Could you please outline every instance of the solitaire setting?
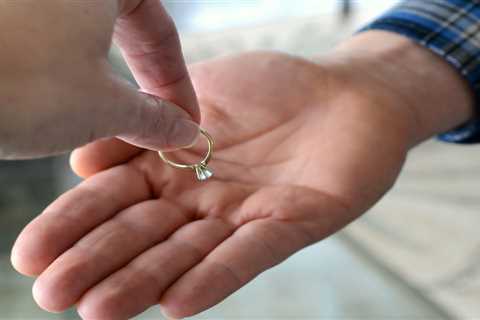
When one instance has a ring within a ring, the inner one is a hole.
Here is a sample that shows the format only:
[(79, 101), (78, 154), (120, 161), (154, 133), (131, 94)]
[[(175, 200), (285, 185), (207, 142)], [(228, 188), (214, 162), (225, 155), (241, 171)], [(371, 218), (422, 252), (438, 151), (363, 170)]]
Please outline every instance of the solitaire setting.
[(212, 136), (207, 133), (204, 129), (200, 128), (200, 133), (206, 138), (208, 146), (207, 154), (199, 163), (191, 164), (185, 164), (177, 163), (171, 160), (166, 157), (165, 152), (158, 151), (159, 156), (164, 162), (173, 167), (181, 169), (189, 169), (194, 171), (198, 181), (205, 181), (213, 176), (213, 172), (207, 165), (211, 158), (213, 152), (214, 142)]

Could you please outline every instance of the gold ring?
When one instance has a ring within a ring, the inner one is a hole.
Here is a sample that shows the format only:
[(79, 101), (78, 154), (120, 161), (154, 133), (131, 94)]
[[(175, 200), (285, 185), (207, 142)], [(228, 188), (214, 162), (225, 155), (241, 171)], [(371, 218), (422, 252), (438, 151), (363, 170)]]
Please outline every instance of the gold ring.
[(159, 156), (164, 162), (173, 167), (181, 169), (190, 169), (194, 171), (198, 180), (200, 181), (204, 181), (208, 179), (213, 176), (213, 172), (207, 165), (211, 158), (213, 152), (214, 142), (212, 136), (205, 131), (204, 129), (200, 128), (200, 133), (206, 138), (208, 146), (207, 154), (199, 163), (191, 164), (183, 164), (177, 163), (167, 158), (164, 152), (158, 151)]

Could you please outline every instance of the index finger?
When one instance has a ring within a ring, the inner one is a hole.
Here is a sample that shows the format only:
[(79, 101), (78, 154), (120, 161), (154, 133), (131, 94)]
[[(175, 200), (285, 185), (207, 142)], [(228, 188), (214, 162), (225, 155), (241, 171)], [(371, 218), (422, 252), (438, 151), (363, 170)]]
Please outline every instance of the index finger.
[(114, 34), (114, 41), (119, 47), (137, 82), (144, 91), (170, 101), (184, 108), (192, 117), (196, 121), (200, 122), (200, 115), (196, 97), (184, 60), (177, 30), (173, 21), (161, 4), (159, 0), (144, 0), (130, 12), (117, 18)]

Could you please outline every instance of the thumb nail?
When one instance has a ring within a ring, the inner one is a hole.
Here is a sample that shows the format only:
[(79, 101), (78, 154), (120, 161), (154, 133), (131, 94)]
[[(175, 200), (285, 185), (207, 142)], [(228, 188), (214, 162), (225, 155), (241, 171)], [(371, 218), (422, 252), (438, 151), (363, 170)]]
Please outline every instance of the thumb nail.
[(190, 120), (182, 118), (179, 118), (173, 125), (172, 129), (168, 131), (167, 138), (167, 150), (172, 150), (191, 147), (195, 144), (198, 138), (200, 131), (198, 124)]

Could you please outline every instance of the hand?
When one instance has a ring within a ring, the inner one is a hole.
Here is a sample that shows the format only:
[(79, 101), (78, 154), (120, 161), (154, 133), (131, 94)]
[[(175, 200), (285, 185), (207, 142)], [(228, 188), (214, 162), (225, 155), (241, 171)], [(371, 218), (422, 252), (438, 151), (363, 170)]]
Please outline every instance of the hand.
[[(20, 1), (0, 0), (0, 41), (3, 45), (0, 60), (0, 158), (25, 158), (42, 156), (66, 151), (100, 138), (118, 136), (136, 145), (156, 149), (169, 149), (190, 145), (198, 134), (198, 128), (192, 120), (199, 122), (200, 118), (196, 99), (183, 59), (175, 26), (158, 0), (129, 0), (75, 1), (51, 0), (43, 3), (35, 0)], [(107, 60), (112, 34), (116, 43), (120, 48), (142, 89), (150, 94), (141, 93), (115, 75)], [(172, 101), (183, 108), (179, 108), (166, 100)]]
[[(215, 137), (217, 147), (211, 164), (216, 178), (202, 183), (194, 181), (194, 174), (165, 166), (155, 152), (144, 151), (129, 161), (93, 176), (57, 200), (23, 231), (13, 251), (13, 263), (20, 272), (38, 277), (34, 287), (35, 300), (46, 310), (61, 311), (77, 303), (80, 314), (87, 319), (120, 319), (130, 317), (159, 302), (167, 314), (176, 317), (192, 315), (214, 305), (262, 272), (280, 262), (295, 252), (333, 233), (359, 215), (380, 197), (392, 184), (402, 164), (407, 148), (402, 121), (384, 126), (393, 119), (402, 119), (402, 115), (392, 116), (394, 109), (375, 104), (343, 84), (344, 79), (333, 71), (303, 60), (279, 54), (254, 53), (199, 64), (190, 69), (205, 118), (203, 126)], [(202, 155), (203, 149), (175, 153), (192, 162)]]
[[(72, 154), (73, 169), (88, 179), (53, 203), (22, 232), (13, 250), (12, 261), (17, 270), (25, 274), (38, 277), (33, 290), (36, 302), (48, 311), (61, 311), (75, 304), (84, 319), (124, 319), (135, 315), (159, 302), (164, 312), (173, 317), (183, 317), (195, 314), (213, 306), (265, 270), (279, 263), (295, 252), (330, 235), (360, 215), (380, 198), (394, 182), (409, 149), (428, 134), (417, 123), (428, 124), (416, 112), (388, 75), (389, 85), (377, 77), (378, 66), (373, 73), (364, 72), (365, 64), (357, 65), (340, 52), (315, 64), (301, 59), (275, 53), (254, 53), (210, 61), (192, 66), (191, 72), (204, 116), (203, 126), (215, 137), (217, 147), (210, 165), (215, 170), (215, 177), (206, 182), (195, 182), (192, 172), (178, 170), (165, 165), (154, 152), (140, 150), (114, 140), (92, 143)], [(187, 161), (197, 161), (204, 151), (200, 145), (174, 154)], [(457, 120), (468, 115), (463, 114), (451, 116)], [(443, 69), (441, 65), (433, 68), (436, 72)], [(424, 100), (419, 106), (428, 107)], [(455, 80), (448, 85), (458, 86)]]

